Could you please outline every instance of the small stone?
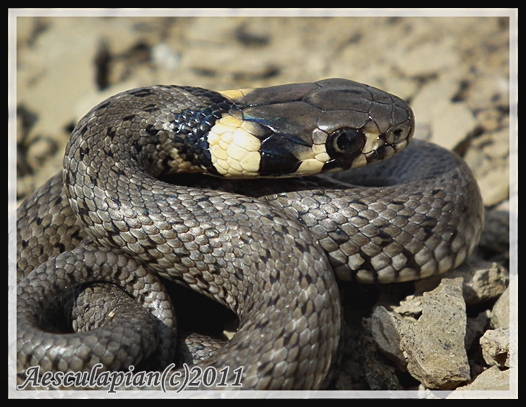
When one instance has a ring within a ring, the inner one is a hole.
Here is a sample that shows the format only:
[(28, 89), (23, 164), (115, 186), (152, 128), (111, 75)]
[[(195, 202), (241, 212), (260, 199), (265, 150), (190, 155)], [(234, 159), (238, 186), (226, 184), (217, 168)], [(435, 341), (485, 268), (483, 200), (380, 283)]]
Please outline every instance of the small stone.
[[(464, 280), (463, 287), (463, 294), (467, 305), (473, 305), (496, 299), (505, 291), (509, 283), (509, 272), (500, 264), (479, 259), (473, 255), (468, 261), (456, 269), (444, 274), (449, 278), (455, 278), (460, 277)], [(416, 294), (429, 291), (438, 285), (443, 276), (433, 276), (433, 277), (415, 282)]]
[(447, 397), (448, 399), (465, 398), (472, 397), (464, 391), (483, 390), (509, 390), (510, 386), (509, 380), (510, 382), (509, 370), (505, 370), (501, 371), (497, 366), (493, 366), (482, 373), (474, 380), (469, 384), (458, 388)]
[(480, 342), (484, 359), (489, 366), (510, 367), (509, 336), (509, 328), (498, 328), (494, 330), (489, 330), (481, 337)]
[(495, 328), (505, 328), (509, 326), (510, 308), (510, 302), (509, 289), (506, 289), (499, 299), (497, 301), (493, 307), (492, 311), (491, 320), (491, 326)]
[(387, 311), (383, 306), (379, 306), (374, 311), (371, 318), (371, 333), (380, 350), (390, 359), (394, 361), (402, 370), (406, 370), (407, 362), (403, 351), (401, 347), (401, 338), (400, 336), (404, 328), (400, 326), (406, 323), (403, 318), (396, 313)]

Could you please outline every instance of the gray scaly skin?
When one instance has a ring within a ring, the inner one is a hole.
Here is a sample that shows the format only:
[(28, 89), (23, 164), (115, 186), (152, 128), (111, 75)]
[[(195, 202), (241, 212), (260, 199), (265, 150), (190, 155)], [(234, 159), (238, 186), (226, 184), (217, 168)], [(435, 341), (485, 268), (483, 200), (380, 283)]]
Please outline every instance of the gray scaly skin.
[[(188, 87), (147, 87), (124, 92), (98, 105), (79, 122), (68, 144), (63, 171), (34, 193), (18, 210), (18, 371), (37, 365), (49, 371), (89, 370), (97, 361), (104, 361), (108, 370), (122, 369), (150, 355), (166, 361), (175, 331), (173, 311), (157, 275), (176, 281), (224, 304), (239, 316), (241, 326), (232, 340), (203, 364), (219, 369), (229, 367), (228, 380), (233, 380), (236, 368), (243, 367), (242, 389), (317, 389), (322, 385), (337, 355), (340, 332), (340, 305), (335, 273), (340, 279), (384, 283), (409, 280), (443, 272), (459, 265), (474, 249), (480, 236), (483, 211), (479, 190), (468, 168), (458, 157), (427, 143), (415, 143), (391, 159), (411, 138), (414, 126), (411, 109), (397, 97), (355, 82), (335, 79), (308, 84), (287, 85), (238, 93), (219, 93)], [(108, 282), (120, 286), (155, 316), (137, 316), (139, 331), (160, 328), (160, 346), (141, 343), (153, 340), (114, 320), (92, 331), (69, 334), (43, 333), (41, 311), (50, 308), (69, 289), (88, 282)], [(163, 174), (201, 171), (224, 177), (233, 175), (218, 164), (224, 152), (208, 134), (222, 135), (215, 121), (242, 124), (246, 150), (258, 146), (234, 164), (257, 172), (250, 176), (307, 175), (306, 171), (333, 171), (378, 162), (371, 170), (359, 169), (365, 181), (377, 186), (386, 179), (388, 187), (356, 187), (339, 178), (287, 180), (254, 180), (254, 187), (223, 180), (218, 191), (194, 186), (171, 185), (156, 179)]]

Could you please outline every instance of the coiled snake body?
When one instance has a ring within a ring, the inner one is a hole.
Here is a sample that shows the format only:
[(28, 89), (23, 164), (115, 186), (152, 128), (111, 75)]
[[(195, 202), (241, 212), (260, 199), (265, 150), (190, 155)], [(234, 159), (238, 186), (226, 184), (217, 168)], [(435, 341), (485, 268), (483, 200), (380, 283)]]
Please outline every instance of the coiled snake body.
[[(401, 99), (371, 87), (344, 79), (329, 79), (312, 83), (285, 85), (261, 89), (217, 92), (191, 87), (153, 86), (123, 92), (94, 107), (76, 126), (66, 150), (63, 171), (34, 193), (18, 210), (18, 371), (37, 365), (49, 371), (88, 370), (100, 361), (109, 370), (123, 369), (149, 356), (167, 365), (172, 357), (175, 326), (171, 305), (156, 274), (181, 283), (224, 304), (239, 316), (240, 327), (231, 341), (205, 361), (203, 366), (228, 367), (231, 380), (235, 369), (243, 367), (242, 389), (315, 389), (321, 387), (337, 355), (340, 332), (340, 301), (335, 277), (369, 283), (405, 281), (444, 272), (458, 266), (472, 252), (480, 237), (483, 211), (479, 190), (470, 170), (460, 158), (432, 144), (415, 140), (406, 148), (413, 135), (414, 125), (412, 110)], [(52, 308), (65, 291), (87, 282), (113, 282), (126, 291), (154, 316), (133, 323), (138, 310), (118, 319), (115, 311), (96, 329), (66, 334), (45, 331), (46, 318), (41, 311)], [(205, 173), (214, 175), (188, 186), (187, 172)], [(157, 178), (172, 172), (180, 183), (171, 185)], [(354, 168), (349, 172), (334, 173), (329, 177), (312, 175)], [(378, 162), (372, 167), (353, 169)]]

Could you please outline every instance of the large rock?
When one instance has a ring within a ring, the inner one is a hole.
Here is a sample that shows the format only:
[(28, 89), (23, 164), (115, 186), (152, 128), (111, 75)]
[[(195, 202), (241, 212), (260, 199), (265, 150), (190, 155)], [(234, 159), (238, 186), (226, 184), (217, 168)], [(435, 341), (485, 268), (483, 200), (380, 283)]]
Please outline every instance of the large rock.
[(418, 320), (411, 318), (404, 318), (391, 312), (387, 312), (384, 307), (378, 307), (372, 317), (372, 323), (373, 335), (379, 347), (400, 365), (405, 362), (408, 372), (426, 387), (434, 389), (451, 389), (470, 379), (470, 371), (464, 343), (466, 332), (466, 308), (464, 299), (462, 295), (462, 278), (444, 279), (436, 289), (422, 295), (422, 314)]

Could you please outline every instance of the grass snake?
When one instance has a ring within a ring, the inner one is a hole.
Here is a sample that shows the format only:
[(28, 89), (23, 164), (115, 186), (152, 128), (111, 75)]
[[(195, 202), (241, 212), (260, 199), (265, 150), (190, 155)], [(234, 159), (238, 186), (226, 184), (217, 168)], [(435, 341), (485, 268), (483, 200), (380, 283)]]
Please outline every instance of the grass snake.
[[(220, 369), (228, 367), (228, 380), (235, 380), (234, 371), (241, 366), (243, 389), (316, 389), (322, 387), (338, 355), (341, 313), (337, 279), (367, 283), (387, 283), (412, 280), (446, 272), (462, 263), (478, 244), (483, 223), (483, 207), (478, 186), (469, 168), (457, 155), (430, 143), (413, 139), (414, 114), (402, 99), (369, 86), (345, 79), (328, 79), (315, 82), (221, 92), (186, 86), (153, 86), (129, 90), (114, 96), (94, 107), (75, 127), (65, 151), (64, 168), (23, 203), (17, 211), (17, 356), (20, 375), (29, 366), (40, 366), (41, 371), (84, 371), (101, 362), (108, 371), (126, 369), (129, 365), (166, 366), (173, 358), (176, 323), (170, 299), (158, 276), (178, 282), (221, 303), (237, 314), (241, 325), (232, 339), (200, 365)], [(75, 302), (74, 333), (54, 332), (48, 316), (66, 292), (90, 282), (99, 283)]]

